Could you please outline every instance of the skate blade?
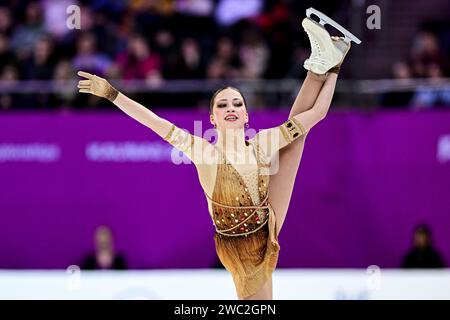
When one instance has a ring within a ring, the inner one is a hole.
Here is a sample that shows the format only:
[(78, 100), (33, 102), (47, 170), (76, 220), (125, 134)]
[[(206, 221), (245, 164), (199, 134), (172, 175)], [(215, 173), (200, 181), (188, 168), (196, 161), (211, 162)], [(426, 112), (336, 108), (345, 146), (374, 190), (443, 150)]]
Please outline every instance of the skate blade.
[(306, 12), (307, 17), (310, 18), (312, 14), (316, 15), (320, 20), (319, 24), (320, 23), (323, 27), (325, 24), (329, 24), (339, 31), (345, 36), (343, 40), (349, 43), (352, 41), (359, 45), (362, 41), (359, 39), (349, 31), (336, 22), (332, 19), (319, 11), (311, 7), (311, 8), (307, 9)]

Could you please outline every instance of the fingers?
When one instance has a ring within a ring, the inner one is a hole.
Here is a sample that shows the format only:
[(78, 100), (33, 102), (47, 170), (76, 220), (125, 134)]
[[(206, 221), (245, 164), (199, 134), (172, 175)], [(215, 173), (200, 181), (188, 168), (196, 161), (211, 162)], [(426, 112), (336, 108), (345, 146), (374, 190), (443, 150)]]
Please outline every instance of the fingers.
[(78, 73), (77, 74), (82, 77), (89, 79), (91, 79), (95, 76), (91, 74), (83, 71), (78, 71)]
[(94, 75), (91, 74), (86, 72), (80, 71), (77, 74), (82, 77), (89, 79), (90, 80), (80, 80), (78, 83), (79, 92), (82, 93), (91, 93), (91, 79), (93, 79)]
[(81, 83), (84, 81), (80, 81), (77, 86), (80, 89), (86, 89), (90, 90), (91, 87), (90, 80), (85, 80), (88, 82)]

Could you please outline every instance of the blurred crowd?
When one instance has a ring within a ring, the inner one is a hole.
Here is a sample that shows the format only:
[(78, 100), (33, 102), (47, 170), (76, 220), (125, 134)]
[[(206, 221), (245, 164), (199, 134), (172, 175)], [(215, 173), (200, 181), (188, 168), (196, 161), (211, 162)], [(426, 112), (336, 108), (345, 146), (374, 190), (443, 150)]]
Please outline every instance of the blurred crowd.
[[(388, 92), (381, 96), (380, 105), (387, 107), (399, 107), (410, 106), (415, 109), (425, 109), (433, 107), (441, 107), (450, 106), (450, 90), (440, 90), (439, 87), (450, 74), (450, 47), (446, 48), (441, 44), (450, 43), (450, 30), (440, 38), (435, 34), (429, 31), (424, 30), (417, 33), (412, 44), (408, 57), (404, 60), (395, 62), (392, 67), (392, 77), (408, 88), (402, 91), (398, 91)], [(427, 85), (412, 86), (411, 79), (429, 79)]]
[[(84, 70), (109, 79), (140, 80), (151, 85), (174, 79), (204, 79), (214, 81), (240, 79), (303, 79), (306, 73), (302, 65), (311, 52), (309, 42), (300, 24), (306, 9), (313, 4), (304, 1), (284, 0), (159, 0), (42, 0), (38, 1), (22, 0), (0, 0), (0, 87), (0, 109), (18, 109), (93, 108), (109, 106), (105, 101), (77, 93), (72, 80), (77, 79), (76, 70)], [(393, 77), (404, 80), (419, 77), (427, 77), (437, 81), (449, 75), (448, 59), (450, 48), (441, 48), (438, 38), (431, 33), (423, 32), (418, 34), (409, 59), (395, 64)], [(154, 92), (133, 96), (142, 102), (155, 106), (197, 106), (208, 101), (210, 94), (202, 93), (183, 94)], [(449, 91), (437, 95), (419, 87), (417, 92), (397, 93), (387, 93), (381, 97), (381, 103), (387, 105), (406, 105), (411, 101), (417, 105), (449, 104)], [(55, 86), (65, 90), (44, 89), (31, 89), (25, 94), (8, 90), (8, 84), (21, 86), (20, 80), (54, 80)], [(341, 13), (344, 5), (349, 6), (348, 1), (340, 0), (326, 3), (326, 14)], [(71, 29), (77, 12), (72, 9), (74, 4), (80, 9), (80, 29)], [(313, 6), (320, 10), (322, 6), (318, 3)]]
[[(12, 82), (19, 80), (54, 80), (62, 82), (76, 78), (76, 70), (83, 70), (110, 79), (141, 80), (156, 82), (165, 79), (209, 79), (214, 80), (276, 78), (290, 77), (292, 73), (302, 72), (301, 63), (306, 56), (309, 44), (305, 39), (300, 24), (300, 16), (304, 16), (305, 5), (296, 1), (234, 0), (117, 0), (113, 1), (99, 0), (90, 1), (54, 0), (32, 1), (17, 0), (0, 3), (0, 79)], [(82, 107), (91, 103), (85, 99), (67, 93), (50, 96), (45, 94), (29, 96), (3, 94), (0, 98), (0, 108), (5, 109), (20, 105), (37, 108), (60, 107), (66, 105)], [(81, 16), (81, 29), (70, 30), (66, 24), (70, 15), (66, 11), (71, 4), (79, 5)], [(305, 56), (298, 60), (299, 52)]]

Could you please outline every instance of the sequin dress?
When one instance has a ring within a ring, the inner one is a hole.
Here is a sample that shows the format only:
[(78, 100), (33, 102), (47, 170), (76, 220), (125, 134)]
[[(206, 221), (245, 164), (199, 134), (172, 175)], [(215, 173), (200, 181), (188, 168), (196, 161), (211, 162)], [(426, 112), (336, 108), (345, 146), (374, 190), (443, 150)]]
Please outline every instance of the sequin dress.
[(244, 298), (255, 294), (270, 278), (276, 266), (280, 247), (278, 242), (274, 212), (268, 201), (269, 166), (263, 154), (259, 149), (255, 142), (251, 142), (258, 164), (254, 172), (242, 176), (228, 160), (222, 155), (223, 163), (217, 164), (217, 173), (212, 198), (205, 193), (211, 203), (212, 215), (216, 229), (216, 233), (214, 237), (217, 254), (222, 264), (231, 274), (236, 287), (239, 298)]
[[(306, 133), (302, 125), (294, 118), (290, 118), (279, 126), (261, 132), (248, 142), (251, 146), (255, 156), (257, 164), (255, 170), (246, 175), (241, 175), (221, 151), (217, 148), (220, 160), (216, 165), (210, 166), (216, 170), (216, 179), (211, 197), (205, 192), (208, 202), (208, 207), (216, 231), (214, 237), (217, 255), (224, 266), (231, 274), (236, 287), (238, 297), (242, 299), (257, 293), (271, 276), (277, 264), (280, 247), (278, 241), (275, 214), (273, 209), (268, 200), (269, 173), (271, 148), (260, 150), (260, 141), (274, 134), (275, 140), (279, 142), (277, 150), (299, 138)], [(178, 149), (183, 152), (195, 163), (199, 163), (204, 145), (210, 146), (209, 142), (200, 137), (188, 133), (173, 125), (164, 139)], [(266, 148), (270, 144), (262, 143)]]

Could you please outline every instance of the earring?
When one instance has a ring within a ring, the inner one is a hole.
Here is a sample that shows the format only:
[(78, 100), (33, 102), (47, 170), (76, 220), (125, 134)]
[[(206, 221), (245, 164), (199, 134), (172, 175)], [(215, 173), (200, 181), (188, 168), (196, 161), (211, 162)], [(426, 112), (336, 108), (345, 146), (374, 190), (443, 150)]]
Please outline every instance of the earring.
[(245, 125), (246, 128), (250, 127), (249, 126), (248, 122), (246, 122)]

